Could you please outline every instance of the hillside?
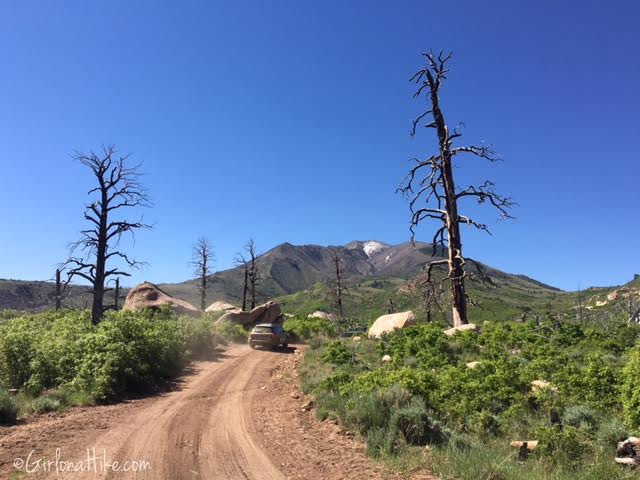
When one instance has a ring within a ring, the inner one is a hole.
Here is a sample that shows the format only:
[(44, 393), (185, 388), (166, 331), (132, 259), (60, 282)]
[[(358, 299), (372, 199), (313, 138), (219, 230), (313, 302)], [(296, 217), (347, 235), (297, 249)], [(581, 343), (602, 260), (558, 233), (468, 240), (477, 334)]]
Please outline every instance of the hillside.
[[(325, 306), (326, 293), (322, 293), (323, 285), (334, 276), (333, 254), (337, 248), (342, 252), (344, 276), (353, 292), (352, 303), (361, 303), (353, 299), (363, 298), (363, 308), (379, 308), (381, 303), (387, 302), (389, 297), (395, 295), (399, 304), (409, 304), (415, 301), (406, 300), (407, 295), (396, 293), (405, 283), (419, 275), (425, 265), (434, 258), (432, 246), (425, 243), (390, 245), (372, 240), (351, 242), (344, 246), (296, 245), (285, 243), (277, 246), (258, 257), (262, 280), (259, 288), (260, 300), (271, 298), (281, 298), (285, 301), (293, 301), (288, 296), (309, 290), (318, 294), (304, 297), (312, 303)], [(0, 280), (0, 309), (30, 310), (35, 311), (54, 307), (56, 286), (50, 282), (36, 282), (13, 280)], [(240, 267), (215, 273), (211, 278), (208, 291), (208, 301), (223, 300), (238, 304), (241, 300), (243, 272)], [(518, 298), (517, 292), (539, 292), (535, 295), (546, 298), (561, 295), (558, 290), (521, 275), (511, 275), (484, 265), (483, 269), (493, 282), (509, 286), (512, 298)], [(198, 304), (198, 291), (194, 279), (178, 283), (166, 283), (159, 286), (168, 293), (194, 304)], [(72, 286), (66, 306), (81, 307), (87, 305), (89, 288), (83, 286)], [(500, 293), (488, 283), (480, 288), (489, 299)], [(520, 294), (520, 302), (524, 304), (536, 300)], [(112, 304), (112, 292), (107, 292), (107, 302)], [(122, 296), (126, 295), (128, 289), (122, 289)]]

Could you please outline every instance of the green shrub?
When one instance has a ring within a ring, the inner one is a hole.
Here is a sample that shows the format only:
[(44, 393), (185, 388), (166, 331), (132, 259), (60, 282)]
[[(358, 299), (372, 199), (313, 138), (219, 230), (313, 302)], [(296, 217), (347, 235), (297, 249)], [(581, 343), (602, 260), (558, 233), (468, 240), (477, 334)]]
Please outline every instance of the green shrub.
[(212, 330), (212, 323), (206, 316), (198, 319), (186, 318), (181, 319), (184, 331), (184, 338), (187, 358), (201, 358), (210, 356), (215, 349), (216, 343)]
[(60, 400), (56, 399), (51, 396), (47, 395), (43, 395), (35, 399), (31, 403), (31, 407), (34, 412), (39, 413), (44, 413), (56, 411), (60, 409), (62, 405)]
[(410, 445), (442, 444), (446, 438), (441, 424), (430, 417), (423, 400), (418, 397), (413, 397), (408, 405), (393, 410), (389, 422), (390, 437), (395, 438), (393, 449), (397, 449), (401, 442), (405, 442)]
[(562, 418), (562, 424), (567, 425), (586, 431), (593, 431), (597, 424), (597, 414), (590, 406), (583, 405), (568, 406), (563, 413)]
[(165, 380), (178, 374), (186, 361), (186, 341), (184, 333), (184, 324), (179, 321), (148, 317), (138, 313), (126, 312), (117, 312), (102, 322), (89, 334), (79, 339), (83, 353), (74, 382), (92, 394), (95, 399), (101, 401), (110, 400), (128, 393), (141, 393), (155, 387), (159, 381)]
[(6, 390), (0, 388), (0, 424), (12, 424), (16, 422), (18, 411), (18, 406), (16, 402)]
[(321, 318), (309, 318), (295, 317), (293, 318), (287, 318), (284, 324), (284, 328), (294, 341), (308, 341), (312, 339), (324, 336), (325, 337), (330, 337), (336, 334), (335, 326), (329, 321)]
[(626, 366), (623, 371), (623, 383), (621, 391), (625, 415), (625, 420), (628, 427), (634, 434), (640, 434), (640, 344), (638, 344), (631, 352)]
[(540, 454), (553, 459), (555, 463), (573, 466), (581, 463), (582, 459), (589, 455), (592, 451), (592, 446), (589, 441), (590, 439), (583, 431), (571, 426), (559, 427), (561, 426), (553, 426), (549, 427), (539, 427), (536, 431), (536, 437), (539, 441), (538, 446), (538, 450)]
[(325, 363), (336, 365), (343, 365), (351, 362), (353, 357), (353, 353), (345, 346), (344, 342), (340, 341), (333, 341), (328, 344), (325, 352), (322, 359)]
[(240, 325), (235, 323), (227, 322), (222, 323), (214, 325), (213, 330), (214, 334), (220, 337), (225, 341), (237, 343), (243, 343), (247, 342), (248, 338), (249, 332)]

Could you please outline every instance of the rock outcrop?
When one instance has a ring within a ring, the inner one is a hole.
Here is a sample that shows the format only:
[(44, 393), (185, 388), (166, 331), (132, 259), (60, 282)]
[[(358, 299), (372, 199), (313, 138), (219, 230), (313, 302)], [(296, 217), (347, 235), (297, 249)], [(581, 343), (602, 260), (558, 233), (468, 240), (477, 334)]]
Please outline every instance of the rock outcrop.
[(185, 301), (173, 297), (165, 293), (156, 285), (150, 282), (145, 281), (131, 289), (128, 294), (123, 305), (123, 310), (131, 310), (129, 311), (141, 310), (145, 308), (158, 308), (164, 306), (168, 306), (175, 314), (182, 315), (198, 316), (202, 313), (196, 307)]
[(409, 327), (415, 325), (415, 314), (411, 311), (402, 312), (384, 315), (379, 317), (370, 328), (367, 335), (372, 338), (378, 338), (385, 333), (389, 333), (395, 330)]
[(336, 321), (337, 318), (335, 314), (329, 313), (322, 311), (315, 311), (307, 316), (309, 317), (307, 318), (317, 318), (326, 320), (331, 321)]
[(444, 331), (444, 334), (448, 336), (452, 336), (460, 332), (469, 331), (475, 331), (477, 330), (477, 326), (472, 323), (468, 323), (470, 324), (465, 324), (455, 327), (453, 327)]
[(244, 327), (249, 327), (261, 323), (276, 323), (284, 321), (280, 306), (275, 302), (271, 301), (264, 304), (257, 306), (250, 311), (245, 312), (237, 310), (227, 312), (218, 319), (215, 323), (234, 323), (242, 325)]
[(236, 310), (241, 310), (237, 307), (227, 302), (223, 301), (214, 301), (210, 306), (206, 308), (205, 312), (218, 312)]

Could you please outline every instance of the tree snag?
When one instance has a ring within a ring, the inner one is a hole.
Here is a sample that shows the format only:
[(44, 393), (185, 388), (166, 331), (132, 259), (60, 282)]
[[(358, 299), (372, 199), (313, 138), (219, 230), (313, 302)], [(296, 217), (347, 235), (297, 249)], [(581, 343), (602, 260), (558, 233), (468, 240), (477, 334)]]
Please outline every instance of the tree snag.
[(190, 263), (194, 270), (194, 274), (198, 281), (198, 289), (200, 293), (201, 305), (201, 310), (205, 312), (206, 306), (206, 293), (209, 277), (211, 274), (211, 269), (214, 259), (213, 249), (208, 239), (204, 237), (202, 237), (197, 240), (192, 249), (192, 260)]
[(235, 265), (242, 268), (243, 272), (243, 278), (242, 301), (242, 311), (246, 311), (248, 288), (249, 265), (246, 259), (242, 253), (237, 253), (234, 260)]
[(412, 241), (415, 241), (415, 229), (423, 219), (433, 219), (442, 223), (433, 236), (433, 256), (439, 247), (447, 248), (449, 258), (431, 261), (427, 267), (427, 281), (431, 281), (432, 268), (439, 265), (448, 265), (448, 274), (446, 279), (450, 280), (453, 327), (467, 323), (467, 298), (465, 290), (465, 260), (463, 256), (460, 229), (462, 223), (490, 233), (487, 226), (469, 217), (458, 213), (458, 200), (469, 197), (474, 198), (480, 203), (488, 202), (499, 211), (501, 218), (511, 218), (507, 210), (514, 205), (510, 198), (501, 196), (495, 192), (493, 182), (487, 180), (479, 186), (472, 185), (460, 190), (456, 189), (453, 173), (453, 158), (463, 154), (470, 154), (495, 162), (498, 158), (490, 147), (482, 145), (478, 146), (454, 146), (454, 141), (463, 135), (456, 129), (450, 131), (440, 106), (440, 88), (448, 73), (447, 64), (453, 54), (444, 55), (441, 51), (437, 56), (432, 53), (422, 53), (426, 64), (410, 80), (418, 85), (413, 98), (419, 98), (424, 95), (429, 109), (418, 116), (413, 122), (411, 135), (414, 136), (419, 125), (434, 129), (437, 135), (439, 152), (425, 159), (414, 159), (415, 164), (411, 169), (399, 191), (409, 199), (411, 215), (410, 228)]
[[(138, 268), (145, 264), (132, 259), (118, 247), (123, 234), (129, 233), (133, 236), (136, 230), (151, 227), (142, 221), (130, 221), (119, 217), (113, 218), (117, 213), (125, 209), (151, 206), (147, 192), (139, 181), (139, 165), (130, 168), (126, 164), (129, 156), (119, 156), (116, 147), (110, 145), (103, 148), (99, 154), (92, 151), (88, 153), (75, 153), (74, 158), (91, 170), (98, 185), (88, 191), (88, 195), (95, 196), (94, 200), (85, 207), (84, 218), (89, 224), (88, 228), (81, 231), (80, 239), (70, 244), (71, 255), (64, 265), (69, 281), (76, 277), (82, 278), (92, 286), (92, 321), (95, 326), (100, 322), (106, 309), (104, 305), (105, 283), (111, 277), (131, 275), (120, 266), (107, 266), (116, 259), (130, 268)], [(81, 255), (73, 256), (77, 250)]]
[(334, 278), (330, 284), (329, 294), (333, 302), (333, 305), (337, 312), (340, 321), (342, 321), (344, 317), (344, 312), (343, 299), (346, 292), (346, 288), (343, 282), (343, 272), (344, 266), (340, 249), (333, 250), (331, 259), (334, 269)]
[(59, 311), (62, 307), (63, 303), (66, 298), (69, 287), (69, 282), (67, 281), (63, 282), (61, 279), (62, 271), (59, 267), (55, 273), (55, 309)]
[(247, 288), (247, 280), (248, 282), (248, 287), (251, 301), (250, 306), (251, 310), (256, 307), (256, 288), (260, 281), (260, 274), (257, 259), (258, 256), (254, 240), (250, 238), (244, 248), (248, 256), (248, 260), (244, 263), (246, 267), (245, 272), (245, 292)]

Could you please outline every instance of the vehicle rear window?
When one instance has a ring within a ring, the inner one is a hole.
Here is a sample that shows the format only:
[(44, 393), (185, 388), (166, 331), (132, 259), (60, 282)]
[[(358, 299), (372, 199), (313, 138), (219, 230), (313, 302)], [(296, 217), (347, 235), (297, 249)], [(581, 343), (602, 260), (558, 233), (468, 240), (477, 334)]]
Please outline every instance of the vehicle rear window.
[(254, 333), (270, 333), (272, 332), (272, 328), (271, 327), (263, 326), (257, 326), (259, 327), (254, 327), (253, 332)]

